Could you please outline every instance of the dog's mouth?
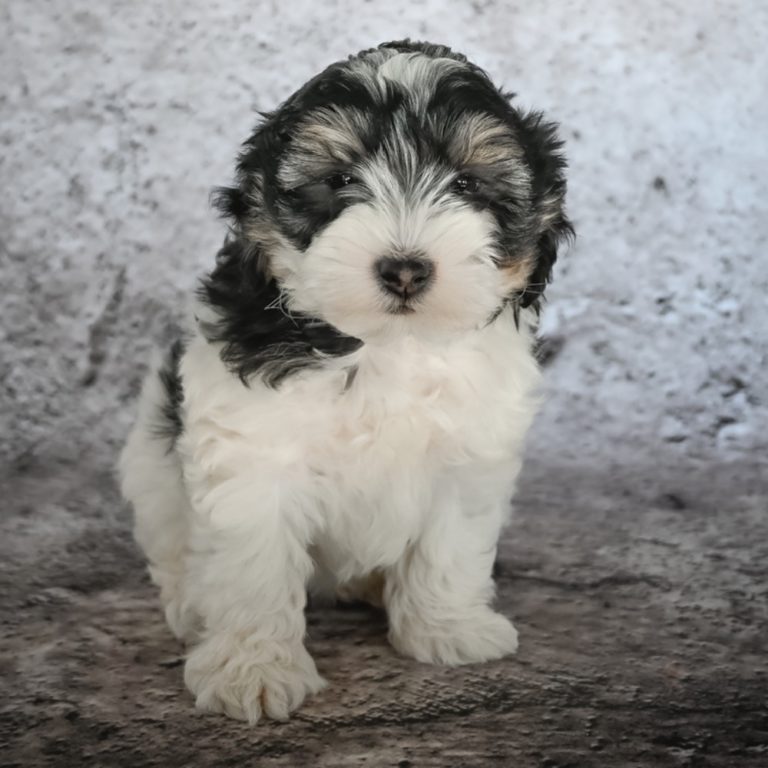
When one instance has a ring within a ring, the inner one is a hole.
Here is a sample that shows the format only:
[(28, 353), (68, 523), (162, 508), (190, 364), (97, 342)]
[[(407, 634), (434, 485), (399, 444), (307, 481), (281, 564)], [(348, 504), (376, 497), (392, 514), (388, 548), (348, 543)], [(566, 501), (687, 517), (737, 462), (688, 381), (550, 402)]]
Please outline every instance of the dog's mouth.
[(396, 302), (393, 302), (386, 310), (388, 314), (395, 315), (404, 315), (415, 314), (417, 301), (406, 298)]

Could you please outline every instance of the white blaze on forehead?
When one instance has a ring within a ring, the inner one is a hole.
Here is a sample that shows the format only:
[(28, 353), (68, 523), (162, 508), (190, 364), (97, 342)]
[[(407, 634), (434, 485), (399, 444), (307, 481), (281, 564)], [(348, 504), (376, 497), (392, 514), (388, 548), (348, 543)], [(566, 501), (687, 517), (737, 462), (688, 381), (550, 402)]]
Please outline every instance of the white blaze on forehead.
[(392, 134), (386, 136), (379, 151), (368, 158), (360, 167), (360, 176), (372, 193), (372, 197), (383, 201), (394, 200), (400, 197), (411, 188), (417, 178), (430, 172), (429, 168), (419, 168), (419, 158), (407, 134), (394, 122)]
[(396, 82), (414, 94), (420, 96), (431, 96), (438, 82), (450, 72), (466, 68), (462, 62), (447, 58), (437, 59), (418, 53), (408, 53), (395, 56), (382, 64), (377, 73), (380, 82)]
[(382, 97), (387, 95), (389, 85), (395, 83), (402, 87), (412, 107), (424, 109), (429, 102), (440, 80), (451, 72), (467, 68), (465, 63), (447, 58), (434, 58), (420, 52), (391, 52), (390, 57), (372, 56), (350, 64), (351, 70), (357, 74), (372, 92)]

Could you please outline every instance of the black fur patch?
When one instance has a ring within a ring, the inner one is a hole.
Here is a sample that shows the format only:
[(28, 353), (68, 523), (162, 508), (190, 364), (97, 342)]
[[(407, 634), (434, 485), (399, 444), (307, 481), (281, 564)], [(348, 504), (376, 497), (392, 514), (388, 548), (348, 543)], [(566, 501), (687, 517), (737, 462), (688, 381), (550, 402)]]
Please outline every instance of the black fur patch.
[(549, 224), (537, 241), (536, 260), (526, 288), (519, 300), (521, 307), (531, 306), (538, 312), (546, 285), (550, 282), (559, 247), (562, 243), (574, 237), (574, 228), (565, 213), (564, 202), (566, 191), (565, 171), (567, 164), (562, 152), (563, 143), (558, 137), (556, 124), (544, 121), (539, 112), (530, 112), (519, 117), (519, 133), (528, 163), (532, 171), (533, 204), (542, 216), (550, 216)]
[(183, 419), (181, 411), (184, 393), (179, 368), (181, 358), (184, 352), (185, 346), (182, 339), (177, 339), (171, 346), (165, 361), (159, 370), (158, 375), (163, 388), (163, 399), (159, 406), (159, 410), (155, 432), (158, 437), (169, 440), (173, 445), (183, 432)]
[(363, 345), (360, 340), (343, 334), (327, 323), (298, 313), (288, 313), (282, 305), (279, 285), (267, 274), (257, 252), (247, 251), (240, 240), (227, 240), (217, 256), (217, 267), (203, 282), (199, 290), (199, 297), (216, 311), (219, 321), (200, 324), (202, 332), (209, 341), (222, 343), (221, 359), (246, 385), (251, 376), (259, 374), (267, 385), (275, 387), (287, 376), (305, 368), (319, 366), (324, 358), (349, 354)]

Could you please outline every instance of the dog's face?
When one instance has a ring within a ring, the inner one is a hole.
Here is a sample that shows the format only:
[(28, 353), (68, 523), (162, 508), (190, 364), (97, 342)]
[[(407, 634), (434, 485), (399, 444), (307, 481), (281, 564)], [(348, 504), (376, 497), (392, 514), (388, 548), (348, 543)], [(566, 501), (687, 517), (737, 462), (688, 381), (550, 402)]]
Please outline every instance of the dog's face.
[(535, 304), (549, 278), (559, 240), (571, 231), (563, 209), (565, 186), (558, 141), (552, 125), (543, 123), (539, 115), (519, 113), (480, 70), (446, 48), (405, 42), (388, 44), (333, 65), (308, 83), (257, 129), (240, 159), (238, 188), (221, 191), (221, 207), (236, 220), (236, 233), (244, 251), (279, 284), (281, 308), (315, 318), (367, 343), (393, 334), (442, 335), (458, 333), (485, 325), (508, 300), (522, 307)]

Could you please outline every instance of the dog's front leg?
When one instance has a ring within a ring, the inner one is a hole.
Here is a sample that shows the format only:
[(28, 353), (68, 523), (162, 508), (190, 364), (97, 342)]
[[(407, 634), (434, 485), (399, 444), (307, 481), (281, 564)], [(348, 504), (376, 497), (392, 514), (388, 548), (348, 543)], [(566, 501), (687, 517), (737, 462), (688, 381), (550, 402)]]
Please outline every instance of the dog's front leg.
[(500, 528), (506, 513), (506, 497), (497, 503), (482, 503), (482, 492), (475, 500), (475, 507), (465, 503), (454, 484), (442, 493), (429, 516), (424, 534), (411, 546), (400, 561), (387, 573), (384, 598), (388, 613), (390, 642), (399, 651), (420, 661), (453, 665), (490, 660), (515, 652), (517, 648), (517, 633), (510, 621), (488, 607), (493, 595), (492, 570)]
[(301, 704), (307, 694), (315, 693), (324, 685), (303, 643), (305, 628), (304, 608), (306, 600), (305, 585), (312, 566), (306, 547), (306, 525), (295, 511), (280, 507), (279, 490), (254, 487), (253, 480), (233, 478), (222, 482), (197, 499), (189, 568), (190, 595), (205, 624), (200, 641), (188, 654), (184, 681), (195, 696), (197, 707), (254, 723), (263, 715), (282, 720)]

